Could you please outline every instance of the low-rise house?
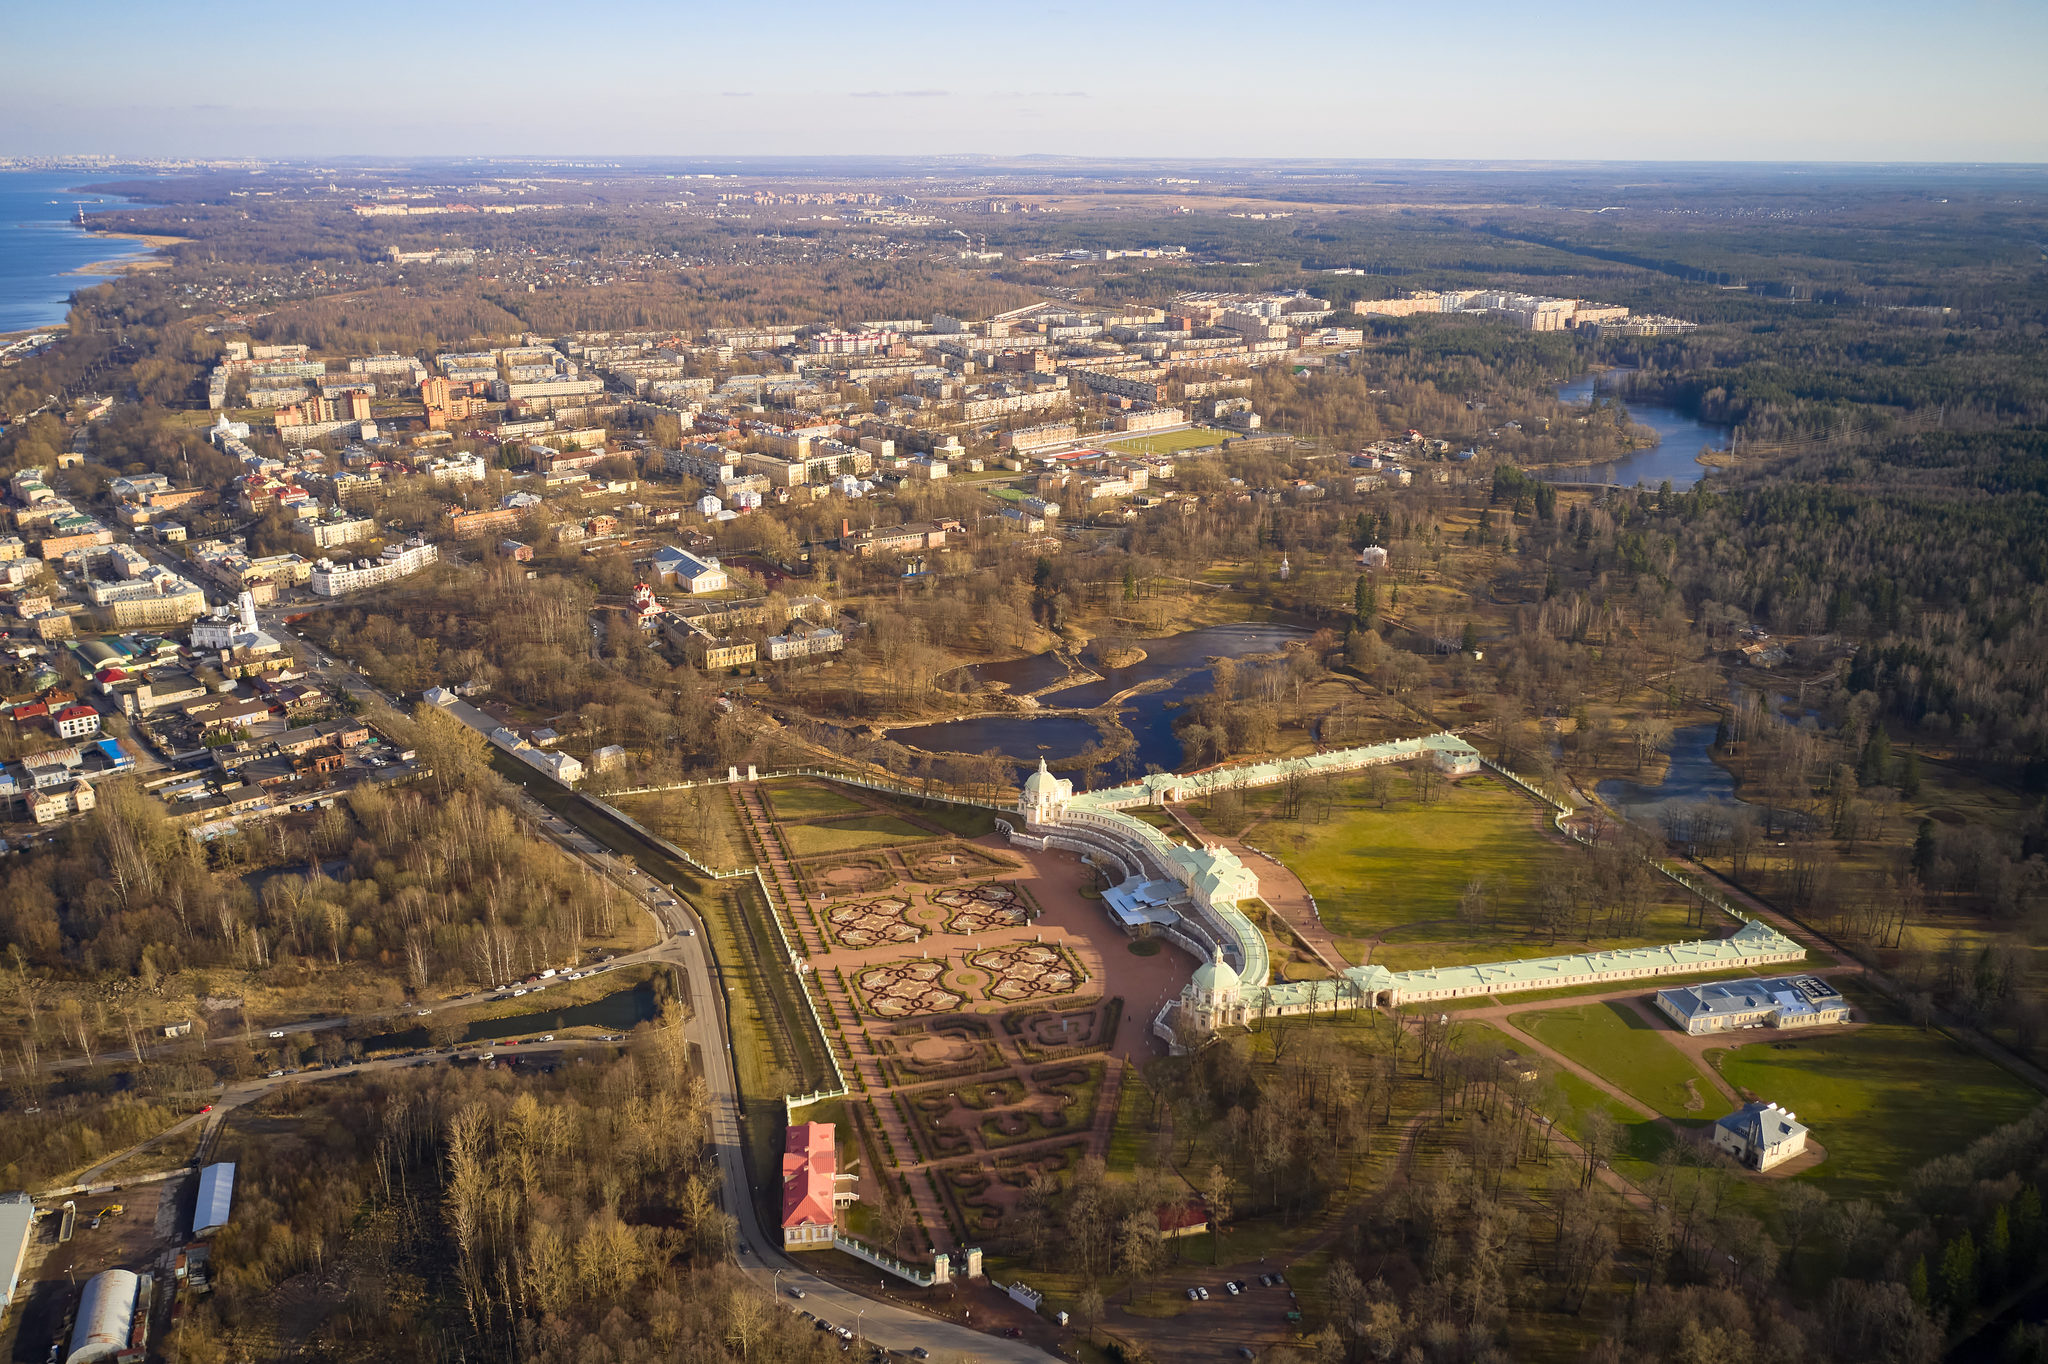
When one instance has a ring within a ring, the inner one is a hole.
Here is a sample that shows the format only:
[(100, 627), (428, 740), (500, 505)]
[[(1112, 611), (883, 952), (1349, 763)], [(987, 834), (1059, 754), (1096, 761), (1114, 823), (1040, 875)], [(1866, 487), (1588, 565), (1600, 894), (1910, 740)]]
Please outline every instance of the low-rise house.
[(1754, 1101), (1717, 1121), (1712, 1130), (1713, 1145), (1754, 1171), (1766, 1171), (1805, 1152), (1809, 1129), (1797, 1122), (1794, 1114), (1773, 1102)]

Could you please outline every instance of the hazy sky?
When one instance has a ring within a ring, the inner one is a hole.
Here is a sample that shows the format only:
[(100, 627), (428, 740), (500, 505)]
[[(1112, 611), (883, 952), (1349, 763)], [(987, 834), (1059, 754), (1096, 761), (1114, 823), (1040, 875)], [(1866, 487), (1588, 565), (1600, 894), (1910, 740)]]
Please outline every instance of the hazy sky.
[(0, 48), (10, 57), (0, 93), (0, 154), (104, 153), (151, 156), (908, 154), (977, 152), (1121, 156), (1949, 160), (2048, 161), (2048, 4), (2038, 0), (1786, 0), (1700, 4), (1645, 0), (1291, 3), (902, 2), (705, 4), (623, 0), (600, 4), (357, 0), (345, 5), (119, 0), (0, 0)]

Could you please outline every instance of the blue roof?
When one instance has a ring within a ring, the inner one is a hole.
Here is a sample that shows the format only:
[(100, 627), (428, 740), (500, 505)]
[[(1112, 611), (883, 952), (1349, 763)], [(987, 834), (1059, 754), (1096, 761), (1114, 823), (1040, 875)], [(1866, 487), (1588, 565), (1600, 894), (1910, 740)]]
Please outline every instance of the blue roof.
[(218, 1162), (204, 1168), (201, 1173), (193, 1222), (194, 1234), (201, 1235), (226, 1225), (230, 1217), (235, 1170), (233, 1162)]

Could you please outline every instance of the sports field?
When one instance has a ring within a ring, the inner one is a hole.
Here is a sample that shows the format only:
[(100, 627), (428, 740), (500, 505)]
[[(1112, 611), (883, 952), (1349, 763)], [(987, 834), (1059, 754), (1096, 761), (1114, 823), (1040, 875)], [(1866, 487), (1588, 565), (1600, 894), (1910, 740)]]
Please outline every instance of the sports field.
[(1228, 434), (1200, 427), (1129, 438), (1113, 442), (1106, 442), (1104, 447), (1112, 451), (1160, 455), (1200, 448), (1220, 447)]
[(1580, 1064), (1662, 1115), (1681, 1121), (1703, 1121), (1721, 1117), (1730, 1107), (1720, 1093), (1667, 1036), (1622, 1002), (1591, 1002), (1579, 1005), (1512, 1015), (1509, 1022)]
[[(1582, 852), (1547, 833), (1540, 807), (1495, 776), (1471, 776), (1454, 783), (1431, 805), (1417, 799), (1406, 771), (1392, 777), (1394, 795), (1385, 810), (1367, 797), (1365, 776), (1343, 781), (1335, 811), (1326, 822), (1264, 820), (1247, 832), (1248, 840), (1279, 855), (1304, 883), (1348, 959), (1361, 961), (1370, 947), (1372, 961), (1397, 971), (1579, 951), (1590, 942), (1608, 948), (1668, 942), (1702, 935), (1687, 925), (1681, 890), (1661, 883), (1651, 892), (1658, 898), (1636, 936), (1604, 936), (1597, 921), (1591, 940), (1581, 931), (1561, 936), (1555, 944), (1534, 930), (1533, 911), (1542, 885), (1563, 877)], [(1476, 876), (1484, 880), (1485, 914), (1478, 922), (1460, 918), (1460, 897)], [(1279, 797), (1266, 791), (1246, 801), (1253, 813), (1273, 809)]]
[(1938, 1033), (1899, 1023), (1879, 1022), (1849, 1031), (1776, 1037), (1712, 1056), (1724, 1077), (1739, 1090), (1790, 1109), (1827, 1151), (1828, 1159), (1804, 1176), (1839, 1196), (1881, 1197), (1898, 1188), (1909, 1171), (1939, 1155), (1958, 1150), (1998, 1126), (2017, 1120), (2041, 1102), (2041, 1096), (1992, 1063)]

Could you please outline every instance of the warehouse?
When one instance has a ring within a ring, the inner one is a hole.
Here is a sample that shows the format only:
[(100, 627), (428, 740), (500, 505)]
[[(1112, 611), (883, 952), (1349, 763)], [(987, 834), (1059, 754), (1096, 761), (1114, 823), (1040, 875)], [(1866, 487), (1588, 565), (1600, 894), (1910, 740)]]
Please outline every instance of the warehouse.
[(219, 1162), (207, 1166), (201, 1172), (194, 1215), (193, 1232), (195, 1238), (204, 1238), (222, 1229), (229, 1222), (236, 1165), (231, 1162)]
[(0, 1312), (13, 1301), (28, 1246), (33, 1235), (35, 1210), (29, 1194), (17, 1192), (0, 1198), (0, 1272), (5, 1274), (5, 1296), (0, 1298)]
[(65, 1364), (91, 1364), (112, 1359), (129, 1346), (139, 1286), (138, 1275), (125, 1269), (109, 1269), (95, 1276), (87, 1284), (82, 1296)]

